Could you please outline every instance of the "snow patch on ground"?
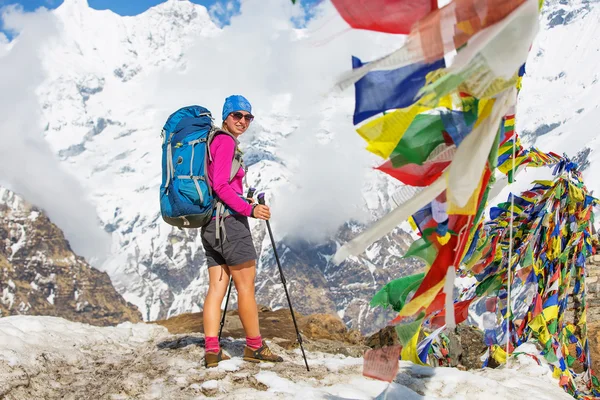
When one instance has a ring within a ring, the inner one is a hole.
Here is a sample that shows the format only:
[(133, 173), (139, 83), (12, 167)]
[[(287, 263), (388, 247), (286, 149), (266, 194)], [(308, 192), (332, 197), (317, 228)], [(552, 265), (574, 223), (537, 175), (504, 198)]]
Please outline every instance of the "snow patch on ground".
[[(519, 398), (542, 399), (570, 399), (552, 378), (547, 366), (541, 366), (528, 356), (520, 356), (509, 369), (485, 369), (466, 372), (451, 368), (428, 368), (401, 361), (399, 372), (392, 384), (362, 377), (362, 359), (309, 351), (307, 355), (311, 371), (307, 373), (299, 350), (287, 351), (270, 342), (270, 347), (285, 359), (281, 364), (253, 364), (242, 361), (244, 339), (223, 338), (223, 348), (233, 358), (207, 370), (203, 365), (202, 335), (171, 335), (159, 325), (123, 323), (115, 327), (95, 327), (52, 317), (13, 316), (0, 319), (0, 394), (16, 400), (35, 398), (86, 397), (121, 399), (135, 398), (144, 399), (189, 399), (207, 396), (220, 399), (256, 399), (273, 398), (296, 399), (500, 399)], [(536, 352), (534, 345), (521, 349), (527, 352)]]

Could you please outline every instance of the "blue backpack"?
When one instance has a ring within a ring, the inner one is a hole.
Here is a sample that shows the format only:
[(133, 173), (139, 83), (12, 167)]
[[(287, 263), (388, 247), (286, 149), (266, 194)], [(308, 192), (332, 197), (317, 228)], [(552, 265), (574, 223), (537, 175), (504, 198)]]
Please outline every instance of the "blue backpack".
[[(162, 141), (162, 182), (160, 188), (160, 202), (161, 214), (164, 221), (171, 225), (182, 228), (198, 228), (207, 224), (212, 220), (214, 209), (217, 204), (208, 180), (207, 171), (208, 161), (211, 157), (209, 146), (213, 138), (218, 134), (226, 134), (234, 138), (237, 144), (237, 139), (227, 132), (214, 127), (210, 111), (200, 106), (182, 107), (168, 118), (161, 133)], [(231, 181), (242, 164), (241, 157), (236, 156), (232, 161)]]

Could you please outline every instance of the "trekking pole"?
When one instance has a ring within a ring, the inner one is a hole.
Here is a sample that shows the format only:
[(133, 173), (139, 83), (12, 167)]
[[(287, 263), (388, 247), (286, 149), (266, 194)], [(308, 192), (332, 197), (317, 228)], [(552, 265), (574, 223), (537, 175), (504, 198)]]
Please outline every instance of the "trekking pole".
[(230, 278), (229, 282), (229, 286), (227, 294), (225, 306), (220, 324), (220, 328), (218, 338), (219, 342), (221, 337), (221, 336), (224, 326), (226, 316), (227, 308), (230, 296), (232, 285), (232, 278)]
[[(297, 335), (297, 339), (300, 346), (307, 370), (310, 371), (307, 361), (303, 346), (302, 338), (297, 325), (290, 297), (287, 288), (286, 282), (281, 265), (276, 248), (276, 245), (269, 221), (265, 220), (266, 224), (269, 234), (273, 249), (273, 250), (278, 267), (282, 283), (284, 287), (285, 292), (290, 309), (293, 321)], [(263, 205), (265, 204), (264, 193), (260, 193), (258, 196), (258, 200), (259, 204)]]
[[(218, 338), (219, 342), (221, 337), (226, 317), (226, 313), (230, 296), (233, 281), (231, 277), (229, 281), (227, 296), (224, 309), (222, 319), (221, 317), (220, 328)], [(251, 199), (254, 195), (256, 189), (251, 187), (252, 188), (249, 188), (246, 198)]]

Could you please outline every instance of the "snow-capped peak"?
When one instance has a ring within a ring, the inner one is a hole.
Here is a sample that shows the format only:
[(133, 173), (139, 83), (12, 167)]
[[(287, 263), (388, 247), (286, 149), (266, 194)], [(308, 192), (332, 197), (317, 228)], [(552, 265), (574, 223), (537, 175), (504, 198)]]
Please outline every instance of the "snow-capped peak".
[[(304, 300), (297, 307), (310, 312), (343, 312), (345, 322), (359, 328), (370, 324), (369, 295), (389, 280), (415, 270), (420, 265), (400, 259), (411, 239), (399, 229), (362, 255), (337, 268), (328, 262), (336, 246), (362, 230), (360, 223), (348, 222), (361, 208), (368, 217), (386, 214), (396, 185), (378, 173), (365, 174), (365, 170), (375, 162), (367, 156), (350, 120), (354, 100), (351, 91), (335, 96), (326, 93), (336, 75), (348, 69), (351, 53), (369, 61), (398, 47), (398, 40), (378, 34), (352, 31), (340, 34), (347, 27), (329, 4), (324, 5), (324, 16), (300, 34), (285, 18), (292, 17), (291, 4), (280, 0), (264, 0), (265, 8), (242, 6), (242, 14), (223, 30), (211, 21), (206, 8), (186, 1), (170, 0), (134, 17), (121, 17), (110, 11), (96, 11), (80, 0), (68, 0), (54, 12), (61, 25), (58, 36), (45, 47), (42, 60), (47, 76), (37, 94), (41, 107), (45, 138), (63, 166), (84, 188), (75, 195), (92, 199), (105, 232), (112, 236), (112, 253), (104, 267), (123, 296), (141, 309), (146, 320), (199, 309), (206, 289), (206, 268), (198, 231), (176, 231), (161, 221), (156, 194), (160, 183), (160, 128), (170, 113), (182, 106), (198, 103), (209, 107), (216, 116), (227, 94), (248, 92), (259, 116), (241, 140), (250, 161), (249, 183), (269, 193), (274, 213), (273, 225), (292, 291)], [(562, 18), (564, 23), (546, 27), (536, 42), (523, 86), (518, 120), (521, 128), (534, 130), (540, 123), (554, 124), (554, 114), (564, 111), (573, 122), (592, 119), (597, 103), (594, 61), (563, 62), (566, 78), (585, 85), (586, 97), (576, 97), (577, 87), (562, 88), (566, 82), (554, 66), (564, 48), (570, 39), (596, 37), (597, 2), (570, 6), (559, 2), (552, 4), (542, 17), (556, 22)], [(286, 303), (277, 280), (272, 249), (263, 224), (252, 223), (260, 255), (257, 288), (258, 297), (276, 308)], [(290, 225), (303, 236), (301, 240), (281, 242)], [(567, 95), (555, 102), (556, 93), (564, 93), (590, 105), (569, 105)], [(334, 231), (317, 242), (308, 233)], [(584, 140), (593, 145), (596, 141), (588, 126)], [(586, 57), (594, 56), (594, 41), (586, 47)], [(560, 139), (580, 131), (561, 131)], [(578, 6), (592, 10), (577, 14)], [(562, 150), (540, 146), (544, 150)], [(545, 65), (549, 53), (552, 61)]]

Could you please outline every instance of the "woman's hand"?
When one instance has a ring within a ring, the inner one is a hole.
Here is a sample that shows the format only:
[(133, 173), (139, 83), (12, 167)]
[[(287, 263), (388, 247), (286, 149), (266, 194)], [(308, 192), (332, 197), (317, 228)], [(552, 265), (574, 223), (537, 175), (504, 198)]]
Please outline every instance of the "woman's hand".
[(255, 199), (250, 197), (247, 197), (246, 200), (247, 200), (249, 204), (253, 204), (255, 203)]
[(252, 214), (253, 217), (259, 219), (266, 220), (270, 219), (271, 215), (270, 208), (265, 205), (259, 204), (254, 207)]

